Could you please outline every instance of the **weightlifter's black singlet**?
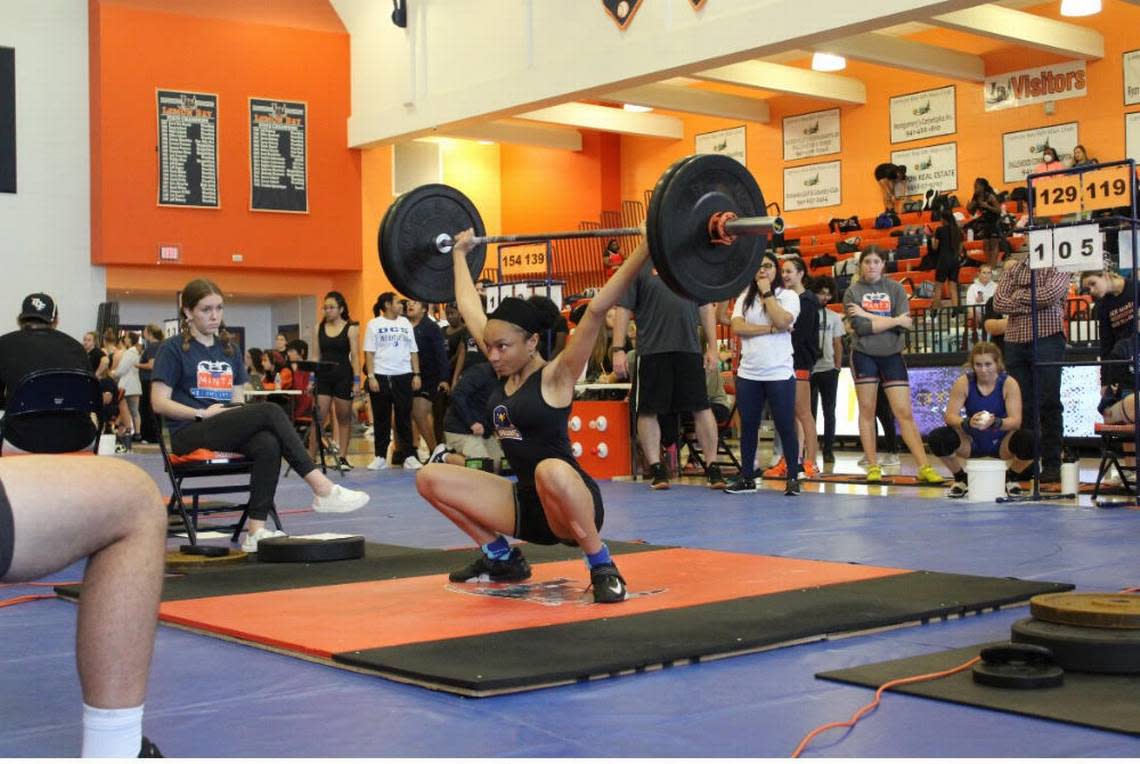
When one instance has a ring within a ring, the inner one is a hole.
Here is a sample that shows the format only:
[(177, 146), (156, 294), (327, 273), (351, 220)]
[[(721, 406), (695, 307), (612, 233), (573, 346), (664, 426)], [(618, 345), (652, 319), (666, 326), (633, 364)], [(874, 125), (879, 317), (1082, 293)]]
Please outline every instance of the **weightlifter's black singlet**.
[(501, 382), (491, 393), (488, 403), (492, 412), (492, 420), (504, 453), (517, 476), (521, 486), (533, 487), (535, 482), (535, 469), (542, 460), (552, 458), (567, 462), (581, 475), (592, 494), (599, 495), (596, 483), (580, 466), (572, 453), (567, 425), (571, 407), (554, 408), (542, 398), (541, 377), (545, 367), (531, 374), (513, 394), (508, 396), (505, 391), (505, 381)]

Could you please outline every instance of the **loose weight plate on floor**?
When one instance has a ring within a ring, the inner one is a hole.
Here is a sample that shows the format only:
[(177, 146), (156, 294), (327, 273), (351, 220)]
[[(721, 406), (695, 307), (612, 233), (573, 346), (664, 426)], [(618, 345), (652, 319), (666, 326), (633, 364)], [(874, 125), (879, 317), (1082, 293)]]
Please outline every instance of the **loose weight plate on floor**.
[(257, 555), (260, 562), (288, 563), (305, 562), (310, 563), (360, 559), (365, 553), (365, 540), (363, 536), (334, 534), (314, 534), (312, 535), (290, 536), (263, 539), (258, 545)]
[(1033, 598), (1030, 602), (1030, 613), (1036, 619), (1053, 623), (1096, 628), (1123, 629), (1140, 629), (1140, 593), (1067, 592), (1042, 595)]
[[(1068, 671), (1120, 674), (1140, 674), (1140, 629), (1103, 629), (1051, 623), (1027, 617), (1014, 623), (1011, 629), (1012, 641), (1041, 645), (1052, 650), (1056, 663)], [(1140, 715), (1140, 703), (1136, 711)]]

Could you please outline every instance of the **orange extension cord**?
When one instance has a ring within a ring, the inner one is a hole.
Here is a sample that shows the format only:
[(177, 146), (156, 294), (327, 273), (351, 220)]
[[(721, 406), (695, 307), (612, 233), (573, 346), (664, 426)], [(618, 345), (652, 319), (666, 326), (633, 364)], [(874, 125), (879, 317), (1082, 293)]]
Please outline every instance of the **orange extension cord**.
[[(54, 593), (49, 594), (39, 594), (23, 595), (3, 600), (0, 600), (0, 608), (8, 607), (14, 605), (40, 600), (53, 599), (58, 596)], [(0, 588), (7, 588), (16, 586), (25, 587), (49, 587), (79, 585), (83, 582), (76, 581), (74, 582), (19, 582), (0, 584)]]
[(873, 701), (860, 709), (846, 722), (833, 722), (818, 727), (807, 734), (791, 754), (791, 758), (798, 758), (814, 738), (821, 733), (830, 729), (847, 727), (852, 728), (865, 716), (875, 710), (880, 703), (882, 695), (886, 690), (903, 685), (942, 678), (964, 671), (980, 661), (980, 657), (975, 657), (969, 661), (954, 668), (939, 672), (913, 676), (890, 681), (877, 688)]

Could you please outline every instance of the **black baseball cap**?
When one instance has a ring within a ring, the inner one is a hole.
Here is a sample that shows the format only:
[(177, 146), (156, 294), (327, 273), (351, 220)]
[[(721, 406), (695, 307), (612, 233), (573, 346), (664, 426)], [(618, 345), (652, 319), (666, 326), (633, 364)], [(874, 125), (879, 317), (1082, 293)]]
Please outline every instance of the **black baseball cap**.
[(57, 309), (54, 299), (46, 293), (34, 293), (27, 296), (23, 301), (18, 321), (39, 320), (50, 324), (56, 319)]

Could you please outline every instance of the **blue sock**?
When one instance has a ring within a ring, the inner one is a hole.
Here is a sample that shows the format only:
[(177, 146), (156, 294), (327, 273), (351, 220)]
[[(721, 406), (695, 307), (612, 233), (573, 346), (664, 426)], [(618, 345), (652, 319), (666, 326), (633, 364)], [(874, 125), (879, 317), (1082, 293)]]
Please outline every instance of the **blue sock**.
[(603, 543), (600, 549), (596, 553), (586, 555), (587, 561), (591, 569), (603, 564), (612, 563), (612, 558), (607, 546)]
[(510, 548), (509, 543), (504, 536), (498, 535), (493, 541), (481, 546), (484, 553), (489, 559), (496, 560), (506, 560), (510, 553)]

